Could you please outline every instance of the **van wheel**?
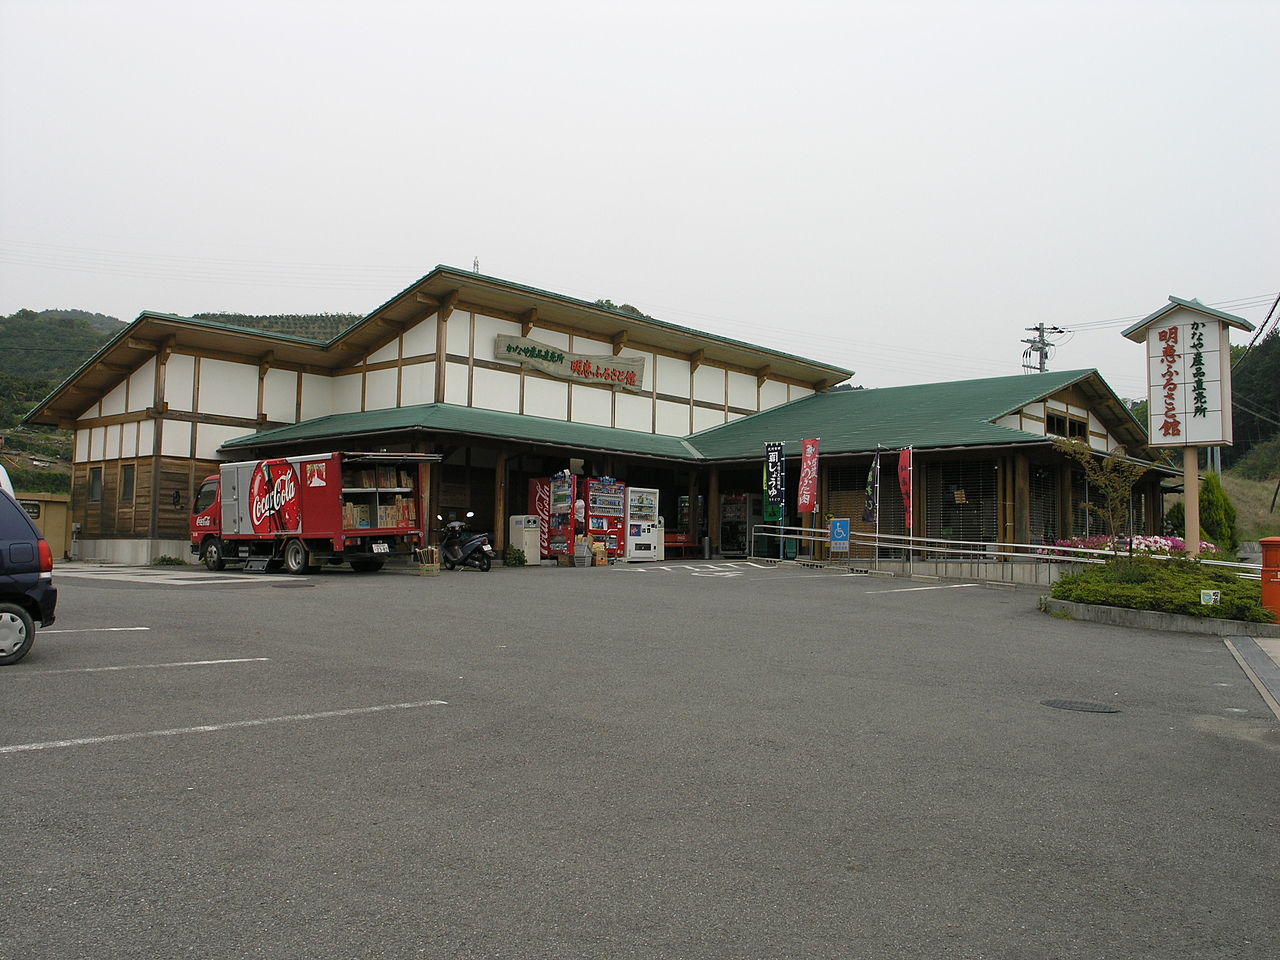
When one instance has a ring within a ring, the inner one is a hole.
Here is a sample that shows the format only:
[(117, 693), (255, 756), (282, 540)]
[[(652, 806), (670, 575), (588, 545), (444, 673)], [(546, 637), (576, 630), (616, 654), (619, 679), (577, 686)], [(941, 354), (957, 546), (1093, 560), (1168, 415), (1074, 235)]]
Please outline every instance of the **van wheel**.
[(225, 563), (221, 541), (215, 537), (210, 537), (203, 542), (201, 555), (204, 565), (211, 571), (216, 572), (225, 569)]
[(294, 575), (299, 575), (306, 572), (308, 565), (308, 552), (304, 543), (297, 539), (291, 539), (285, 544), (283, 552), (283, 564), (285, 572)]
[(31, 616), (22, 608), (14, 604), (0, 602), (0, 665), (6, 665), (18, 662), (28, 653), (34, 641), (35, 627)]

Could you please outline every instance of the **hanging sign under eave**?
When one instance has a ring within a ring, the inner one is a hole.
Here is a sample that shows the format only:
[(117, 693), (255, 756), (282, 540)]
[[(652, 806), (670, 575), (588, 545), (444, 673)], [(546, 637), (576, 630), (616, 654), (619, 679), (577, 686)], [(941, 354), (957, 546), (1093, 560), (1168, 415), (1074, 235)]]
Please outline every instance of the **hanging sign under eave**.
[(1151, 447), (1219, 446), (1232, 444), (1230, 327), (1251, 332), (1255, 327), (1247, 320), (1210, 308), (1196, 300), (1183, 300), (1170, 296), (1170, 304), (1122, 332), (1126, 338), (1146, 345), (1148, 398), (1148, 433)]
[(637, 392), (644, 392), (645, 357), (616, 357), (608, 355), (588, 355), (573, 353), (528, 338), (498, 334), (495, 339), (495, 359), (513, 361), (560, 379), (598, 386), (616, 387)]

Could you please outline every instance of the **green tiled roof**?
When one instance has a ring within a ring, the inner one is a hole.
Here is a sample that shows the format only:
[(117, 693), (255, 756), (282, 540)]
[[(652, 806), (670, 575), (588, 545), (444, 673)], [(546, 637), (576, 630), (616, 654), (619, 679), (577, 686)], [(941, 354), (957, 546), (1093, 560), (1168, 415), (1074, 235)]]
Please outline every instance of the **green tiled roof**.
[(912, 445), (921, 449), (1047, 442), (1045, 436), (997, 425), (992, 421), (1096, 374), (1092, 369), (818, 394), (694, 434), (687, 439), (709, 460), (761, 458), (765, 442), (787, 442), (789, 454), (798, 453), (801, 439), (818, 436), (822, 454), (857, 453)]
[(1046, 437), (991, 422), (1088, 378), (1107, 388), (1093, 369), (817, 394), (682, 438), (440, 403), (332, 415), (247, 435), (223, 444), (226, 450), (278, 446), (333, 438), (346, 442), (356, 437), (416, 430), (485, 437), (672, 460), (695, 461), (762, 459), (764, 443), (779, 440), (789, 444), (788, 454), (798, 453), (801, 438), (819, 436), (823, 455), (858, 453), (913, 445), (920, 449), (1046, 443)]
[(332, 438), (347, 439), (364, 435), (413, 430), (464, 434), (668, 459), (698, 460), (698, 454), (680, 438), (442, 403), (331, 415), (255, 433), (229, 441), (223, 445), (224, 449), (272, 446)]

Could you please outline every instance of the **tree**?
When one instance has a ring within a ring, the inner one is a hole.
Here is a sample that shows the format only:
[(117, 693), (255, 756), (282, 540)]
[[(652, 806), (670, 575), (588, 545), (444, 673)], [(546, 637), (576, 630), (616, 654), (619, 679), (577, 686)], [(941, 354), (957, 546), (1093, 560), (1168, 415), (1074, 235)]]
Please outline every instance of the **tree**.
[(1219, 475), (1215, 472), (1209, 472), (1204, 478), (1200, 486), (1199, 496), (1201, 528), (1209, 539), (1223, 552), (1234, 555), (1239, 545), (1239, 535), (1236, 510), (1223, 487)]
[(1123, 447), (1117, 447), (1102, 458), (1083, 441), (1077, 439), (1057, 438), (1053, 443), (1058, 450), (1081, 465), (1091, 489), (1101, 498), (1101, 505), (1090, 500), (1085, 506), (1100, 516), (1106, 527), (1108, 535), (1113, 541), (1128, 531), (1128, 520), (1133, 488), (1136, 483), (1149, 469), (1148, 465), (1128, 460)]

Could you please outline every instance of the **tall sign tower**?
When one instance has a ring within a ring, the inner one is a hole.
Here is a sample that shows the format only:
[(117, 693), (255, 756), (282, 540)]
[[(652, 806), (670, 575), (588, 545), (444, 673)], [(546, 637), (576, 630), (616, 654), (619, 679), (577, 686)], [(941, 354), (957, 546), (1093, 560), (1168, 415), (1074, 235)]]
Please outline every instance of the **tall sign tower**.
[(1197, 301), (1170, 296), (1168, 304), (1122, 332), (1124, 337), (1146, 346), (1149, 442), (1152, 447), (1182, 447), (1184, 463), (1185, 542), (1190, 555), (1199, 553), (1199, 448), (1232, 445), (1231, 359), (1228, 334), (1232, 327), (1247, 332), (1255, 329), (1248, 320), (1213, 309)]

